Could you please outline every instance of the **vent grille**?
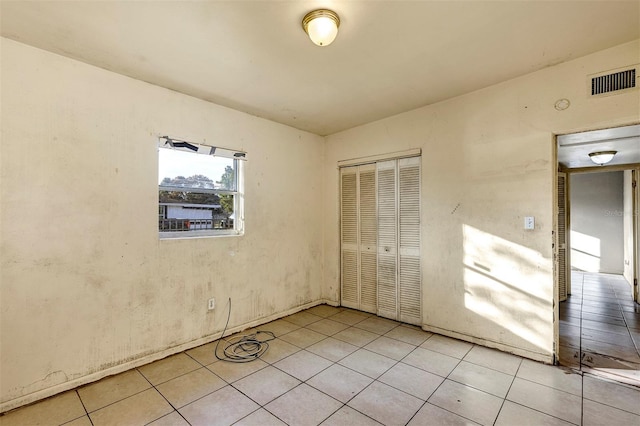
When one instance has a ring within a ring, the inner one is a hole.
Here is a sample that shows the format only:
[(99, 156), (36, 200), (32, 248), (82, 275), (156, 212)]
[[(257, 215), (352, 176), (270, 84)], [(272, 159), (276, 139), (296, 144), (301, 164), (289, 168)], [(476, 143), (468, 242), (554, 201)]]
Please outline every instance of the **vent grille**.
[(636, 68), (634, 68), (591, 78), (591, 94), (592, 96), (604, 94), (627, 89), (636, 88)]

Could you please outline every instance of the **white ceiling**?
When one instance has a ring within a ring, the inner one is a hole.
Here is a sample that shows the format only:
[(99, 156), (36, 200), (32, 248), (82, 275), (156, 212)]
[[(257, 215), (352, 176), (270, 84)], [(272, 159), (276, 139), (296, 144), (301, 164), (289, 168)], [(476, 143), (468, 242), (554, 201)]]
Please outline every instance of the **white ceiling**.
[(640, 164), (640, 124), (609, 129), (597, 130), (558, 136), (558, 162), (564, 167), (568, 169), (594, 167), (601, 167), (590, 160), (589, 153), (608, 151), (616, 151), (614, 158), (606, 166), (613, 166), (631, 164)]
[[(1, 34), (9, 38), (132, 77), (320, 135), (326, 135), (466, 93), (552, 65), (640, 38), (640, 1), (630, 1), (376, 1), (318, 0), (298, 1), (13, 1), (1, 0)], [(342, 20), (338, 37), (330, 47), (315, 47), (301, 29), (301, 18), (315, 7), (329, 7), (337, 12)]]

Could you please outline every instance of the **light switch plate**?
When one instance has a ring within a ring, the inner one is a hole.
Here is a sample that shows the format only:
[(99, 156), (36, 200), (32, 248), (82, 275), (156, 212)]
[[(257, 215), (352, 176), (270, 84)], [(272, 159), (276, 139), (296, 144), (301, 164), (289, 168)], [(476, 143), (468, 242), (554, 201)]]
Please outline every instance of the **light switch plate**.
[(534, 230), (535, 228), (535, 221), (534, 217), (525, 217), (524, 220), (524, 229), (527, 230)]

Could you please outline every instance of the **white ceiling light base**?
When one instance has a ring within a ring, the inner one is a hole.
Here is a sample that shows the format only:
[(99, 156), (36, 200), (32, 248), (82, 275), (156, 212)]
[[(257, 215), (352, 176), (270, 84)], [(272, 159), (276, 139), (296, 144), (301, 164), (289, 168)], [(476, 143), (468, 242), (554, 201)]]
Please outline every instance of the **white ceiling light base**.
[(326, 9), (319, 9), (309, 12), (303, 19), (302, 24), (303, 28), (315, 45), (322, 46), (327, 46), (333, 42), (337, 35), (340, 22), (339, 16), (333, 11)]
[(570, 101), (567, 99), (560, 99), (554, 104), (554, 108), (559, 111), (563, 111), (570, 107)]
[(615, 151), (602, 151), (600, 152), (594, 152), (589, 154), (590, 159), (596, 164), (601, 165), (603, 165), (609, 163), (613, 158), (617, 152)]

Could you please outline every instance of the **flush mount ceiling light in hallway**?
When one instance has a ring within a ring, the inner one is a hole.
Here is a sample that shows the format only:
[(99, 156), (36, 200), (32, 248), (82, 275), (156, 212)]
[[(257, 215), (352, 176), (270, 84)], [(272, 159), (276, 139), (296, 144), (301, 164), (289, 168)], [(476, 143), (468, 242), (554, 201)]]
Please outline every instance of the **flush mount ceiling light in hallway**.
[(340, 22), (339, 16), (334, 11), (326, 9), (319, 9), (310, 12), (303, 17), (302, 24), (303, 28), (313, 43), (319, 46), (327, 46), (333, 42), (337, 35)]
[(603, 165), (610, 162), (613, 158), (617, 152), (618, 151), (602, 151), (600, 152), (594, 152), (589, 154), (590, 159), (596, 164), (601, 165)]

